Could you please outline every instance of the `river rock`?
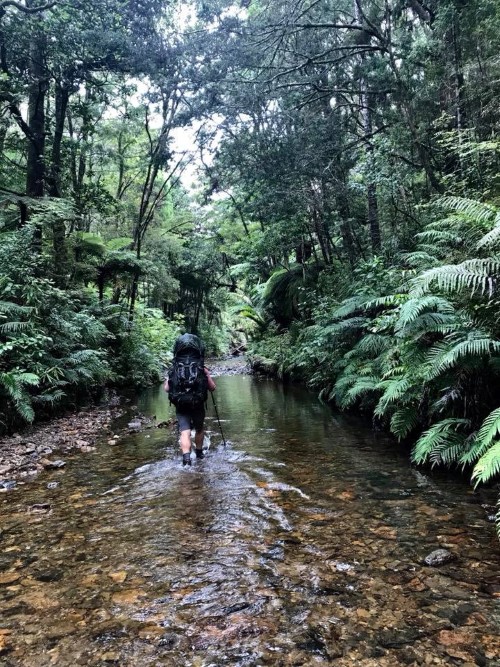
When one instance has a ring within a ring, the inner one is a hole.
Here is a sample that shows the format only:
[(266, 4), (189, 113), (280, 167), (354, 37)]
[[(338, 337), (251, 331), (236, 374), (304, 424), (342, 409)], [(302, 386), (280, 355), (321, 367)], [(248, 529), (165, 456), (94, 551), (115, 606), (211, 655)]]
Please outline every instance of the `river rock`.
[(434, 567), (441, 566), (450, 562), (456, 559), (456, 555), (445, 549), (437, 549), (428, 554), (424, 559), (424, 563), (429, 566)]
[(137, 420), (134, 420), (128, 423), (128, 429), (131, 431), (140, 431), (142, 426), (142, 425), (141, 421)]
[(40, 461), (44, 468), (48, 470), (54, 469), (58, 469), (63, 468), (66, 464), (63, 460), (59, 460), (59, 459), (54, 461), (46, 459), (43, 459)]
[(263, 357), (259, 355), (255, 355), (249, 358), (249, 360), (252, 370), (252, 371), (266, 375), (275, 376), (277, 375), (278, 367), (277, 363), (273, 360)]

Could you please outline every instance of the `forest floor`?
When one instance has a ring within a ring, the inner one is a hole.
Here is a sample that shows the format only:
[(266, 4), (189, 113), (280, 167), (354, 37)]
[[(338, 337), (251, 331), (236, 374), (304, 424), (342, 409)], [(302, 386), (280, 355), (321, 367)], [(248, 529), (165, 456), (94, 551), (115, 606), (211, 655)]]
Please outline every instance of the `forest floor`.
[[(134, 405), (131, 399), (117, 395), (104, 405), (96, 405), (44, 422), (36, 423), (11, 435), (0, 437), (0, 492), (8, 491), (45, 469), (55, 469), (64, 467), (64, 460), (58, 457), (77, 451), (84, 453), (94, 451), (99, 442), (106, 441), (110, 444), (117, 444), (120, 436), (116, 434), (122, 430), (140, 430), (143, 426), (152, 427), (148, 419), (134, 413)], [(212, 376), (249, 373), (250, 369), (245, 358), (240, 356), (227, 358), (206, 360)], [(126, 414), (130, 414), (130, 423), (120, 427), (118, 430), (113, 428), (116, 420)]]

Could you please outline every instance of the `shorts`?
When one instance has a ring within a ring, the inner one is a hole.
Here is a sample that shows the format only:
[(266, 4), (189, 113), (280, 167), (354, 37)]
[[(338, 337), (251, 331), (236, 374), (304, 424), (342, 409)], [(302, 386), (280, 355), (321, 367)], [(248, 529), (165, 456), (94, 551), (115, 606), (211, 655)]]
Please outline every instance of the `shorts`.
[(205, 411), (203, 403), (201, 406), (192, 408), (189, 410), (184, 409), (182, 412), (176, 409), (176, 415), (178, 422), (179, 430), (181, 431), (194, 429), (198, 432), (202, 431), (204, 427)]

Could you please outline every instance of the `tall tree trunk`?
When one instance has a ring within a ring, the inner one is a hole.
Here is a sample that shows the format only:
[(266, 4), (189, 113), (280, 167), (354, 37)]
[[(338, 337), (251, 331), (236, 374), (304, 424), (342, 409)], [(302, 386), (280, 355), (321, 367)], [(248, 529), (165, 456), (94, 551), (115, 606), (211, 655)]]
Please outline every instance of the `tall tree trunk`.
[(48, 84), (45, 68), (45, 38), (41, 33), (35, 32), (31, 38), (29, 49), (30, 65), (30, 78), (31, 82), (28, 93), (28, 124), (31, 136), (27, 148), (27, 163), (26, 192), (29, 197), (43, 197), (44, 193), (45, 169), (45, 100)]
[[(61, 196), (60, 178), (62, 154), (61, 150), (66, 114), (69, 98), (69, 89), (57, 80), (55, 88), (55, 123), (52, 147), (50, 168), (47, 181), (49, 195), (56, 198)], [(53, 222), (53, 256), (55, 281), (59, 286), (64, 287), (66, 283), (68, 256), (66, 244), (66, 228), (65, 221), (59, 217)]]
[(61, 192), (60, 181), (62, 153), (61, 149), (69, 97), (69, 90), (67, 86), (56, 80), (55, 89), (55, 121), (53, 141), (52, 145), (50, 169), (47, 180), (48, 184), (48, 192), (51, 197), (61, 197)]

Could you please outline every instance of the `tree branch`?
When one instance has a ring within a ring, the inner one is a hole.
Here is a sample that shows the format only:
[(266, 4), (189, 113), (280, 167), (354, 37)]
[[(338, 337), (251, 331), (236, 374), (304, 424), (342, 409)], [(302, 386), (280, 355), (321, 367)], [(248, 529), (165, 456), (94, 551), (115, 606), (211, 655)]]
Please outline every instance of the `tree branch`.
[(10, 6), (13, 7), (26, 14), (34, 14), (40, 12), (42, 12), (55, 6), (57, 3), (56, 1), (37, 7), (28, 7), (15, 0), (3, 0), (0, 4), (0, 16), (4, 13), (6, 8)]

